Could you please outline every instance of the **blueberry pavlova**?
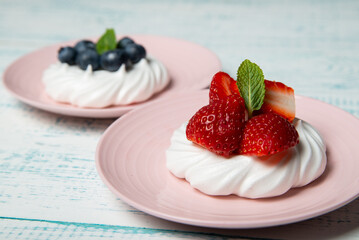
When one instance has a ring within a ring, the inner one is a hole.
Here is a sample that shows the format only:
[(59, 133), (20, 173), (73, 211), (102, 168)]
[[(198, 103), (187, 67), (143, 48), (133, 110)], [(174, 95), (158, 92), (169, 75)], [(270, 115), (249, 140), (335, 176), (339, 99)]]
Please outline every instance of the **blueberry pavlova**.
[(198, 110), (189, 121), (185, 123), (173, 133), (170, 146), (166, 152), (167, 167), (176, 177), (184, 178), (195, 188), (208, 195), (228, 195), (233, 194), (248, 198), (262, 198), (278, 196), (283, 194), (291, 188), (304, 186), (315, 180), (324, 172), (327, 161), (325, 145), (319, 133), (309, 123), (295, 117), (295, 103), (294, 90), (282, 83), (273, 81), (265, 80), (262, 70), (254, 63), (246, 59), (238, 68), (237, 82), (224, 72), (218, 72), (212, 79), (209, 95), (209, 104)]
[(170, 80), (166, 69), (162, 63), (146, 53), (146, 49), (129, 37), (124, 37), (117, 41), (115, 33), (113, 29), (108, 29), (96, 43), (88, 40), (81, 40), (74, 46), (61, 47), (58, 52), (58, 62), (50, 66), (44, 71), (42, 80), (45, 86), (45, 91), (50, 97), (59, 102), (68, 103), (77, 107), (92, 108), (102, 108), (114, 105), (127, 105), (144, 101), (148, 99), (155, 94), (163, 90), (168, 84)]

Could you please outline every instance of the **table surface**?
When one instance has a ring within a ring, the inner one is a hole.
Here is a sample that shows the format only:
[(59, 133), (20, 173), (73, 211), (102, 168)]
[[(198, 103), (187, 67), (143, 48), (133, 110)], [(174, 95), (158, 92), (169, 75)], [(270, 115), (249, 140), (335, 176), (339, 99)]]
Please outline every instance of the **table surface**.
[[(335, 1), (263, 1), (237, 1), (233, 0), (219, 1), (160, 0), (106, 1), (52, 1), (38, 0), (34, 1), (0, 0), (0, 74), (4, 72), (7, 66), (16, 59), (41, 47), (69, 40), (101, 35), (105, 28), (114, 28), (118, 34), (147, 34), (173, 37), (197, 43), (215, 52), (223, 63), (223, 70), (234, 76), (241, 61), (248, 58), (259, 64), (265, 73), (266, 78), (285, 82), (294, 88), (297, 94), (318, 99), (341, 108), (357, 117), (359, 112), (359, 2), (355, 0)], [(22, 103), (9, 94), (1, 83), (0, 88), (0, 204), (0, 239), (105, 239), (109, 238), (130, 239), (230, 239), (234, 238), (255, 239), (359, 239), (359, 199), (330, 213), (308, 220), (283, 226), (259, 229), (226, 230), (194, 227), (171, 222), (148, 215), (128, 205), (113, 195), (100, 179), (95, 168), (94, 157), (96, 146), (103, 132), (116, 119), (88, 119), (62, 116), (42, 111)]]

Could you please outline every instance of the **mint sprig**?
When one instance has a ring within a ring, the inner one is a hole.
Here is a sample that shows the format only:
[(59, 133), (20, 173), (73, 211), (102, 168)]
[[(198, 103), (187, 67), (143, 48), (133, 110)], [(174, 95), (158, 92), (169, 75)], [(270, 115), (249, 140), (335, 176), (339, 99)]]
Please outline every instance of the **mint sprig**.
[(237, 85), (239, 89), (240, 93), (243, 98), (245, 102), (249, 117), (249, 119), (252, 115), (254, 110), (259, 110), (262, 106), (265, 94), (265, 88), (263, 71), (261, 70), (259, 66), (247, 59), (241, 63), (238, 69), (237, 74)]
[(101, 36), (96, 45), (96, 49), (97, 53), (101, 55), (103, 53), (107, 51), (116, 49), (116, 43), (117, 45), (116, 37), (114, 29), (107, 29), (105, 33)]

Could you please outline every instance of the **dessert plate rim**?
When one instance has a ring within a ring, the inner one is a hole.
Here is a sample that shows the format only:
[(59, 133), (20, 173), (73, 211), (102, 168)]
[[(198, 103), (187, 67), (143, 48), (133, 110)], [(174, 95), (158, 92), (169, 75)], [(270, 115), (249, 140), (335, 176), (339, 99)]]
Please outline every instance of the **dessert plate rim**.
[[(148, 51), (149, 54), (157, 58), (167, 67), (171, 82), (162, 92), (156, 94), (148, 100), (138, 103), (127, 105), (118, 105), (99, 109), (93, 108), (82, 108), (73, 106), (69, 104), (56, 102), (46, 95), (44, 86), (41, 80), (42, 72), (52, 63), (56, 61), (57, 50), (62, 46), (72, 45), (81, 39), (63, 42), (47, 46), (31, 52), (17, 59), (6, 68), (3, 74), (3, 84), (8, 91), (17, 99), (33, 107), (50, 112), (63, 115), (79, 117), (100, 118), (115, 118), (120, 116), (147, 103), (171, 94), (177, 91), (200, 90), (208, 87), (208, 77), (221, 70), (222, 66), (218, 56), (210, 50), (196, 43), (181, 39), (157, 35), (135, 34), (129, 35), (119, 35), (118, 38), (125, 36), (129, 36), (139, 43), (152, 50)], [(199, 62), (203, 63), (195, 67), (192, 65)], [(176, 56), (172, 59), (170, 55), (171, 53)], [(97, 40), (92, 37), (85, 39)], [(161, 44), (166, 47), (161, 48)], [(168, 50), (168, 46), (173, 47)], [(183, 71), (183, 75), (179, 74)]]
[[(235, 229), (267, 227), (287, 224), (309, 219), (332, 211), (350, 202), (359, 196), (359, 180), (357, 175), (352, 176), (354, 163), (358, 168), (359, 164), (354, 162), (355, 158), (359, 158), (359, 152), (348, 154), (344, 160), (336, 157), (346, 150), (355, 149), (355, 144), (350, 144), (345, 147), (337, 144), (333, 134), (338, 134), (339, 140), (344, 136), (340, 135), (341, 128), (325, 128), (331, 124), (323, 124), (319, 118), (328, 114), (332, 117), (331, 121), (346, 123), (348, 133), (359, 132), (359, 119), (339, 108), (318, 100), (302, 96), (296, 96), (298, 117), (313, 123), (323, 137), (327, 147), (328, 165), (323, 175), (312, 183), (304, 187), (289, 190), (286, 194), (273, 198), (254, 200), (232, 196), (212, 197), (195, 190), (184, 180), (179, 179), (172, 175), (165, 167), (165, 149), (169, 146), (171, 133), (191, 116), (199, 107), (208, 102), (208, 90), (203, 90), (196, 93), (178, 93), (163, 99), (148, 104), (127, 114), (114, 122), (105, 132), (97, 145), (95, 160), (98, 173), (105, 184), (115, 195), (125, 202), (134, 207), (153, 216), (180, 223), (197, 226), (206, 227)], [(337, 189), (341, 189), (342, 193), (334, 192), (330, 196), (332, 184)], [(321, 115), (308, 113), (321, 108)], [(183, 205), (180, 201), (192, 203), (196, 206)], [(145, 121), (149, 124), (143, 127), (141, 121)], [(252, 210), (257, 206), (264, 211)], [(151, 143), (151, 149), (146, 145), (146, 141)], [(156, 123), (163, 128), (158, 131)], [(142, 188), (144, 192), (135, 192)], [(201, 205), (196, 205), (195, 202), (201, 202)], [(304, 205), (308, 200), (310, 205)], [(355, 129), (348, 130), (348, 126)], [(236, 208), (241, 211), (236, 213)], [(170, 108), (176, 106), (176, 110)], [(352, 184), (347, 183), (352, 180)], [(181, 102), (184, 106), (180, 107)]]

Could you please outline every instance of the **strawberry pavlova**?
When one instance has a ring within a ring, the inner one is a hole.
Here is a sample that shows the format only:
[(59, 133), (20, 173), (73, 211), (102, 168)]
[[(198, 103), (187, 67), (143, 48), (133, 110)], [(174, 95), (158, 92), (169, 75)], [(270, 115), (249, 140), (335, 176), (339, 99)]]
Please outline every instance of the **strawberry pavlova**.
[(305, 186), (319, 177), (324, 171), (327, 162), (325, 145), (320, 135), (309, 123), (295, 117), (295, 99), (293, 89), (280, 82), (265, 80), (262, 70), (255, 64), (246, 59), (239, 67), (236, 81), (224, 72), (219, 72), (213, 76), (209, 94), (209, 104), (198, 110), (187, 123), (185, 123), (173, 133), (170, 147), (166, 150), (167, 167), (176, 177), (184, 178), (195, 188), (208, 195), (228, 195), (233, 194), (248, 198), (261, 198), (278, 196), (283, 194), (291, 188)]

